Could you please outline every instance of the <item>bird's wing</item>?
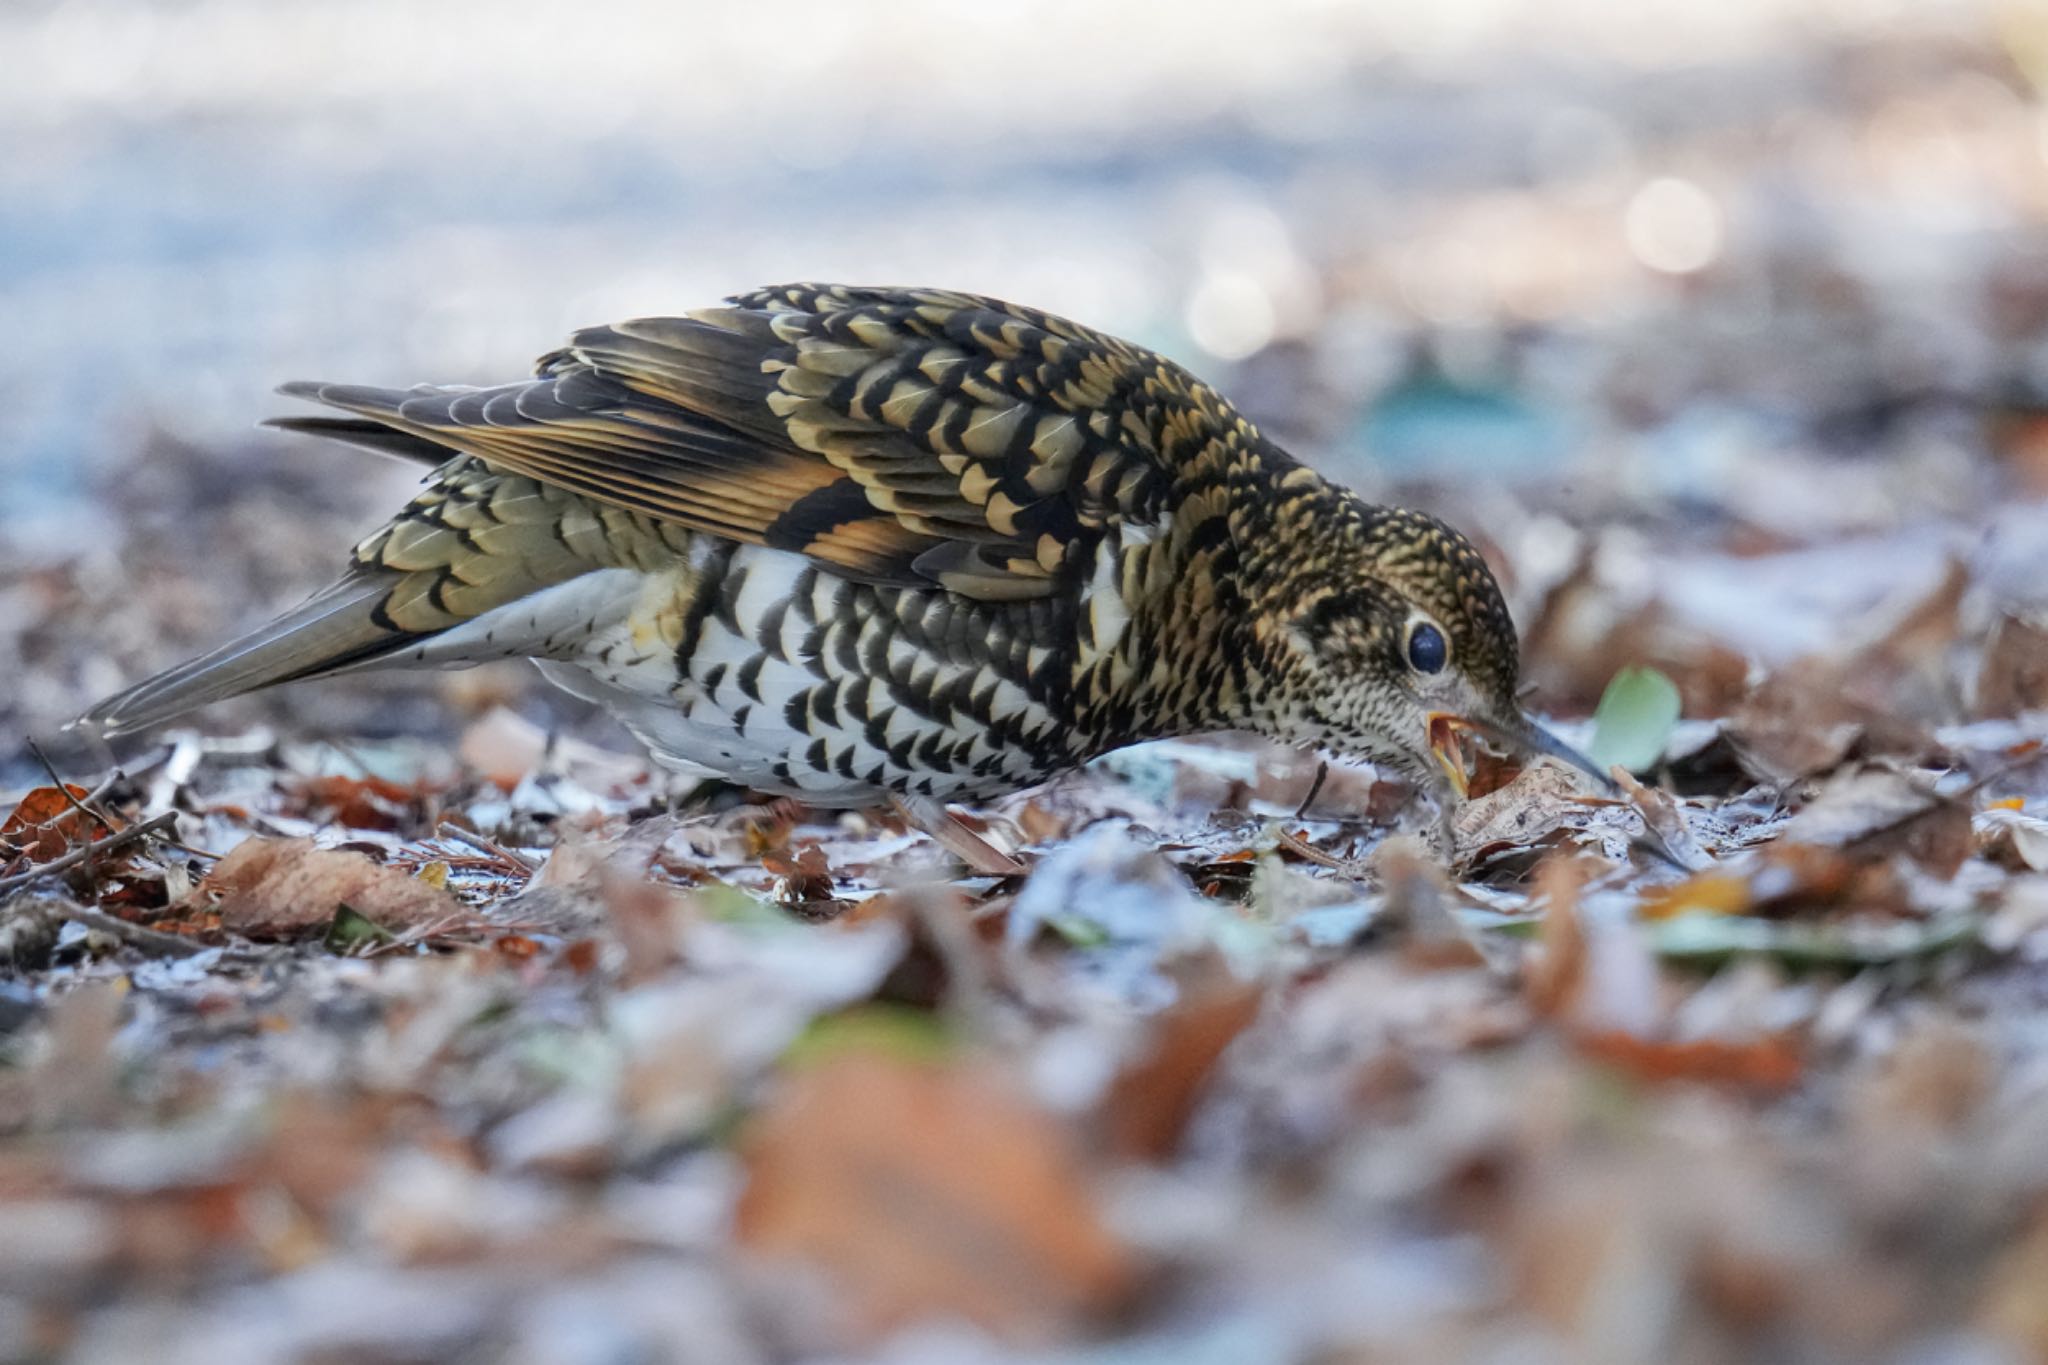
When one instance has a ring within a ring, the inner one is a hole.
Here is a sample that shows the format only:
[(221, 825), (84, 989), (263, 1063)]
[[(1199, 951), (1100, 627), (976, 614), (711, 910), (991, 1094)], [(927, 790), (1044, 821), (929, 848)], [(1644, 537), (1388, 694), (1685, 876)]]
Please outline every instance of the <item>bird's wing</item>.
[(857, 579), (886, 585), (934, 586), (989, 600), (1042, 597), (1086, 561), (1112, 525), (1157, 522), (1179, 470), (1211, 447), (1255, 444), (1256, 432), (1211, 391), (1156, 354), (1052, 316), (972, 295), (926, 290), (797, 285), (758, 290), (719, 308), (586, 329), (539, 363), (535, 379), (491, 388), (395, 390), (303, 383), (285, 389), (600, 503), (739, 540), (793, 550)]

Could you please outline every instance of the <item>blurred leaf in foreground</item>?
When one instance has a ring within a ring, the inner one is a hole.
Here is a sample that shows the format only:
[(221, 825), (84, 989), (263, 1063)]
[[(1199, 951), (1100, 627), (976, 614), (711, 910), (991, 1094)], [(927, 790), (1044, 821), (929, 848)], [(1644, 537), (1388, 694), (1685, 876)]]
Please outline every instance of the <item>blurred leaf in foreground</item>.
[(1138, 1267), (1131, 1251), (1104, 1225), (1069, 1137), (1055, 1121), (1020, 1095), (1015, 1079), (983, 1064), (921, 1062), (870, 1047), (841, 1051), (787, 1077), (778, 1098), (750, 1127), (740, 1147), (748, 1181), (737, 1211), (738, 1236), (760, 1253), (806, 1259), (827, 1269), (854, 1321), (872, 1335), (929, 1317), (963, 1318), (1008, 1336), (1044, 1339), (1111, 1312), (1135, 1291)]
[(1669, 677), (1654, 668), (1630, 667), (1618, 671), (1605, 690), (1595, 712), (1595, 732), (1588, 748), (1589, 756), (1602, 767), (1619, 765), (1632, 771), (1647, 770), (1659, 760), (1681, 715), (1680, 692)]

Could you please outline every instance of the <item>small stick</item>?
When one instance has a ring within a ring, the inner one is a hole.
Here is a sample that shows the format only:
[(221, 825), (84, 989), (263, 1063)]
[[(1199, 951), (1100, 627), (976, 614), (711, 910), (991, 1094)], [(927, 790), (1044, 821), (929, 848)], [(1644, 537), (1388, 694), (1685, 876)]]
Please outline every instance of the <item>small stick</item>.
[(1276, 831), (1276, 840), (1278, 844), (1306, 860), (1326, 868), (1357, 875), (1358, 863), (1329, 853), (1311, 845), (1283, 826)]
[(110, 934), (149, 956), (163, 958), (180, 958), (194, 956), (206, 948), (175, 935), (138, 925), (95, 909), (81, 906), (67, 906), (60, 912), (62, 917), (79, 922), (91, 929)]
[(171, 826), (177, 818), (176, 812), (166, 812), (144, 822), (126, 827), (103, 839), (85, 844), (49, 862), (32, 867), (24, 872), (0, 879), (0, 894), (32, 883), (41, 878), (70, 868), (98, 855), (140, 840)]
[[(91, 807), (125, 776), (118, 767), (82, 798), (73, 795), (70, 788), (40, 745), (32, 736), (26, 739), (26, 746), (52, 780), (55, 787), (73, 809), (91, 819), (110, 833), (116, 828), (110, 818)], [(53, 817), (36, 828), (45, 828), (55, 824), (60, 817)]]
[(530, 874), (538, 871), (539, 865), (529, 858), (503, 847), (484, 837), (451, 822), (444, 821), (435, 829), (436, 836), (463, 844), (491, 858), (519, 867)]
[[(111, 833), (116, 828), (106, 814), (92, 808), (117, 784), (132, 775), (118, 766), (100, 783), (82, 798), (72, 797), (67, 785), (34, 739), (30, 738), (27, 742), (29, 748), (52, 779), (54, 784), (76, 810), (90, 817)], [(218, 862), (223, 856), (188, 844), (173, 838), (167, 838), (163, 841), (167, 846), (191, 855)], [(59, 816), (36, 827), (44, 828), (54, 824)], [(151, 760), (144, 770), (163, 760), (159, 757)]]
[(1297, 820), (1306, 818), (1307, 813), (1322, 790), (1328, 775), (1329, 766), (1326, 760), (1319, 760), (1317, 770), (1311, 786), (1295, 811), (1293, 818)]

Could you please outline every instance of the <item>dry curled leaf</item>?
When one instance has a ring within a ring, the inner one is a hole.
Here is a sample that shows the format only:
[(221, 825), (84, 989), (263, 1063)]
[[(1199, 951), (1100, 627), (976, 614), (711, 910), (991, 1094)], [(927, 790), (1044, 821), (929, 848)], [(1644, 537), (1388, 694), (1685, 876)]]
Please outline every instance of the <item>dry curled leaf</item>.
[(451, 895), (397, 869), (377, 864), (361, 853), (317, 848), (311, 840), (250, 838), (226, 855), (193, 893), (197, 904), (216, 908), (223, 928), (250, 938), (291, 938), (326, 930), (340, 907), (347, 906), (384, 929), (398, 931), (460, 916), (463, 910)]
[(739, 1236), (757, 1251), (819, 1263), (842, 1290), (847, 1310), (870, 1335), (935, 1315), (963, 1318), (1012, 1337), (1039, 1338), (1106, 1312), (1127, 1299), (1137, 1281), (1134, 1255), (1103, 1225), (1065, 1131), (1021, 1096), (1014, 1080), (985, 1067), (914, 1060), (862, 1049), (837, 1053), (795, 1076), (748, 1133), (741, 1148), (748, 1181), (736, 1215)]
[[(24, 856), (32, 863), (44, 863), (56, 859), (93, 836), (95, 822), (78, 809), (76, 803), (89, 795), (85, 789), (69, 784), (63, 791), (53, 785), (36, 788), (27, 793), (0, 826), (0, 843), (17, 856)], [(5, 852), (0, 852), (0, 867), (7, 861)]]

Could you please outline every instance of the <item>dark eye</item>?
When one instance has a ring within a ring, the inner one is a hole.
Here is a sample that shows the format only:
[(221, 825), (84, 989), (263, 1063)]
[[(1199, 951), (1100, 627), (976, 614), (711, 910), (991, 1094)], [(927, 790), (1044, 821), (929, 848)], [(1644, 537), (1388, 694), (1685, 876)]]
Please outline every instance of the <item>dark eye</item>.
[(1435, 674), (1446, 665), (1448, 653), (1447, 642), (1439, 629), (1433, 625), (1423, 622), (1415, 625), (1408, 635), (1407, 654), (1409, 663), (1418, 673)]

